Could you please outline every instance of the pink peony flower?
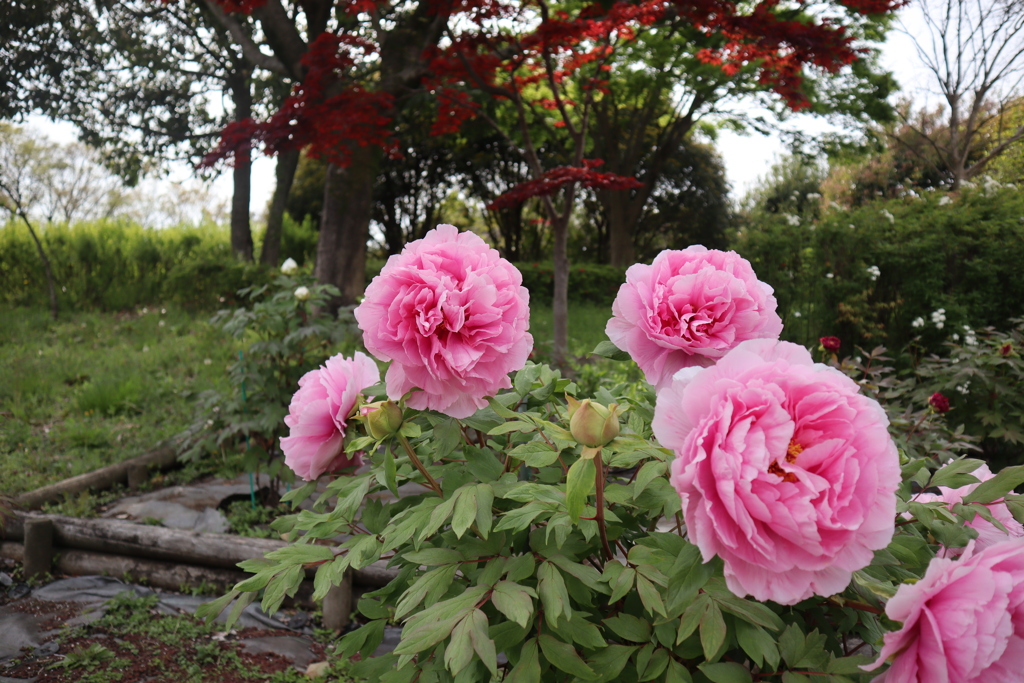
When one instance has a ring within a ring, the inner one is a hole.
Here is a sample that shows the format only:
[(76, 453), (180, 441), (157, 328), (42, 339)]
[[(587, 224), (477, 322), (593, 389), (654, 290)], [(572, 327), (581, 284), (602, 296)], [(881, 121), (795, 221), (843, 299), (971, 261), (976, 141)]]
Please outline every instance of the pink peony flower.
[(710, 365), (742, 341), (758, 338), (778, 338), (783, 328), (771, 286), (757, 280), (750, 263), (734, 252), (723, 252), (696, 245), (683, 250), (665, 250), (656, 257), (651, 265), (637, 264), (631, 266), (613, 304), (613, 316), (607, 324), (606, 333), (611, 341), (630, 354), (644, 372), (648, 381), (659, 390), (670, 384), (674, 373), (684, 367)]
[(352, 359), (342, 358), (340, 354), (328, 359), (323, 366), (307, 373), (299, 380), (299, 388), (293, 397), (289, 407), (289, 414), (283, 419), (290, 430), (289, 436), (281, 438), (281, 446), (285, 456), (285, 463), (301, 478), (308, 481), (315, 479), (325, 472), (332, 472), (345, 467), (362, 465), (362, 460), (358, 453), (349, 455), (344, 452), (344, 439), (347, 420), (352, 413), (361, 391), (379, 382), (379, 372), (373, 360), (361, 352), (356, 352)]
[(960, 560), (933, 558), (923, 579), (916, 583), (902, 585), (886, 607), (888, 617), (904, 624), (899, 631), (886, 634), (878, 660), (864, 669), (873, 670), (895, 655), (891, 667), (874, 681), (889, 683), (1015, 683), (1021, 680), (1024, 669), (1024, 540), (1009, 540), (977, 552), (970, 543)]
[(421, 239), (406, 245), (402, 253), (391, 257), (381, 272), (367, 288), (363, 302), (354, 310), (367, 348), (376, 358), (392, 361), (386, 375), (388, 396), (396, 400), (415, 387), (407, 403), (411, 408), (436, 410), (457, 418), (467, 417), (488, 404), (485, 398), (512, 386), (507, 373), (523, 368), (534, 343), (529, 332), (529, 296), (519, 271), (474, 233), (460, 232), (452, 225), (440, 225)]
[(853, 572), (871, 563), (873, 551), (887, 546), (894, 534), (895, 491), (901, 479), (897, 450), (888, 433), (885, 413), (876, 402), (858, 393), (858, 385), (837, 370), (814, 362), (804, 346), (766, 339), (744, 341), (712, 367), (683, 369), (657, 398), (653, 429), (661, 444), (676, 451), (669, 479), (680, 494), (689, 538), (699, 547), (706, 562), (716, 555), (722, 556), (727, 585), (734, 593), (790, 605), (814, 595), (831, 595), (846, 589)]
[[(1002, 498), (986, 505), (994, 518), (1004, 526), (1009, 533), (1004, 532), (987, 520), (978, 515), (965, 525), (979, 532), (974, 542), (976, 551), (980, 551), (990, 546), (1007, 540), (1008, 537), (1024, 537), (1024, 526), (1014, 519)], [(973, 491), (983, 482), (995, 477), (986, 464), (970, 473), (979, 479), (979, 483), (966, 485), (958, 488), (938, 487), (941, 494), (923, 493), (918, 494), (912, 499), (916, 502), (925, 503), (939, 501), (947, 503), (950, 509)], [(940, 557), (956, 557), (962, 552), (963, 548), (952, 548), (940, 550)]]

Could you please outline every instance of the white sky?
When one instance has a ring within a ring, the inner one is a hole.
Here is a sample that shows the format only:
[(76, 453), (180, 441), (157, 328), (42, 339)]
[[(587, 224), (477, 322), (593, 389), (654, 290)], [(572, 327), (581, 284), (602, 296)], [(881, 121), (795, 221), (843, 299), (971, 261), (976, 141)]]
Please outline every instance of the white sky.
[[(777, 135), (765, 136), (755, 133), (743, 135), (723, 130), (716, 143), (725, 163), (727, 178), (732, 188), (731, 198), (736, 202), (764, 175), (775, 160), (785, 154), (786, 149)], [(916, 99), (931, 99), (925, 88), (929, 77), (920, 64), (911, 39), (899, 30), (900, 23), (890, 32), (887, 42), (882, 48), (882, 66), (893, 72), (903, 89), (903, 93)], [(253, 163), (251, 211), (255, 217), (263, 215), (274, 188), (274, 160), (263, 156), (257, 156)], [(37, 115), (28, 119), (28, 125), (58, 142), (66, 143), (76, 140), (75, 128), (69, 124), (51, 121)], [(231, 175), (229, 169), (213, 181), (213, 192), (219, 197), (230, 200), (232, 189)], [(917, 33), (922, 26), (918, 10), (912, 5), (899, 13), (901, 21), (909, 31)], [(169, 180), (183, 181), (191, 176), (191, 169), (184, 163), (169, 169)], [(822, 123), (795, 116), (792, 125), (819, 130)], [(159, 180), (151, 184), (158, 188)]]

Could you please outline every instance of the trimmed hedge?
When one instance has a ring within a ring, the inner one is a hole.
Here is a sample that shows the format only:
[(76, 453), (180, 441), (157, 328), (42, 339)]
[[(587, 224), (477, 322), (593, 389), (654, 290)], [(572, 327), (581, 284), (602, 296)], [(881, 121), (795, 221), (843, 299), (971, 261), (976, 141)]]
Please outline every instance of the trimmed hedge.
[[(612, 303), (621, 284), (625, 282), (625, 268), (588, 263), (570, 266), (568, 297), (571, 302), (584, 302), (608, 306)], [(530, 292), (532, 301), (550, 302), (553, 295), (553, 265), (549, 262), (521, 262), (514, 265), (522, 272), (524, 285)]]

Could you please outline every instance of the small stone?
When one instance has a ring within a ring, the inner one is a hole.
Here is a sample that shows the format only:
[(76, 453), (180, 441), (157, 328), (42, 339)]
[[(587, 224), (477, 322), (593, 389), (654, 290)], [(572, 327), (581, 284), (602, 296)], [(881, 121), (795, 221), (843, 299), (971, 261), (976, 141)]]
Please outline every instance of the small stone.
[(0, 572), (0, 585), (7, 587), (11, 586), (14, 580), (6, 573)]
[(329, 671), (330, 665), (329, 661), (322, 661), (320, 662), (316, 662), (309, 664), (304, 674), (309, 677), (325, 677)]

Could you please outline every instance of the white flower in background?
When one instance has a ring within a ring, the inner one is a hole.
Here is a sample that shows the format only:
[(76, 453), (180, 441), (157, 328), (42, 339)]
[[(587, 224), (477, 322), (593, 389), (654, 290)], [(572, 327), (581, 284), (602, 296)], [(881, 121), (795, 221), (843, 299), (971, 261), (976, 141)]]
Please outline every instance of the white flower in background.
[(939, 199), (938, 204), (940, 206), (944, 206), (952, 203), (952, 198), (948, 195), (944, 195)]
[(294, 273), (298, 270), (298, 264), (294, 259), (289, 257), (282, 264), (280, 269), (283, 275), (290, 275)]
[(165, 308), (161, 308), (160, 313), (162, 314), (160, 315), (165, 315), (167, 312)]
[(852, 230), (856, 228), (855, 224), (852, 224), (852, 223), (847, 226)]
[(966, 345), (971, 346), (977, 346), (977, 339), (974, 331), (970, 327), (969, 325), (964, 325), (963, 328), (965, 332), (964, 340)]
[(976, 188), (976, 184), (974, 182), (968, 181), (963, 181), (961, 184), (961, 188), (966, 189), (974, 189)]
[(943, 329), (944, 325), (944, 322), (940, 322), (942, 321), (935, 323), (935, 327), (938, 329)]
[(148, 345), (144, 345), (142, 349), (143, 354), (144, 353), (148, 353), (149, 352), (149, 348)]
[(826, 274), (825, 277), (829, 279), (833, 279), (834, 278), (834, 274), (830, 272)]
[(798, 318), (800, 318), (802, 315), (800, 311), (793, 311), (793, 317)]
[(891, 224), (895, 224), (895, 217), (887, 210), (881, 210), (881, 215), (888, 220)]
[(219, 301), (220, 303), (224, 303), (226, 301), (225, 297), (219, 297)]
[(924, 189), (926, 190), (924, 191), (932, 192), (936, 191), (934, 187), (928, 187)]
[(955, 387), (957, 391), (963, 395), (969, 394), (970, 381), (966, 381), (963, 385), (959, 385)]
[(880, 269), (876, 265), (872, 265), (866, 269), (872, 281), (876, 281), (880, 275)]
[(148, 313), (148, 309), (147, 307), (143, 307), (141, 310), (140, 314), (143, 315), (149, 314)]
[(165, 322), (164, 320), (160, 320), (158, 324), (159, 327), (163, 327), (165, 326)]
[(212, 364), (212, 360), (210, 358), (206, 358), (203, 360), (203, 364), (208, 366)]
[(300, 301), (304, 301), (310, 298), (311, 294), (310, 290), (306, 286), (301, 286), (295, 289), (294, 294), (295, 298)]
[(816, 201), (821, 199), (821, 194), (816, 192), (812, 192), (807, 194), (807, 199), (812, 201)]
[(794, 227), (800, 225), (800, 217), (792, 214), (783, 214), (783, 217), (789, 225)]
[(960, 337), (959, 334), (955, 333), (952, 333), (951, 337), (953, 340), (954, 341), (959, 341)]
[(841, 211), (844, 210), (844, 207), (835, 201), (830, 201), (829, 203), (829, 207), (833, 209)]
[(920, 328), (924, 326), (925, 322), (924, 318), (919, 316), (913, 320), (911, 324), (913, 328)]
[(1015, 191), (1018, 189), (1015, 183), (1008, 183), (1003, 186), (1006, 190), (1007, 189)]
[(941, 329), (944, 327), (944, 323), (946, 319), (945, 310), (944, 308), (939, 308), (931, 313), (931, 320), (936, 327), (936, 328)]
[(998, 192), (1004, 186), (989, 175), (985, 175), (982, 181), (983, 189), (986, 196), (990, 196)]

